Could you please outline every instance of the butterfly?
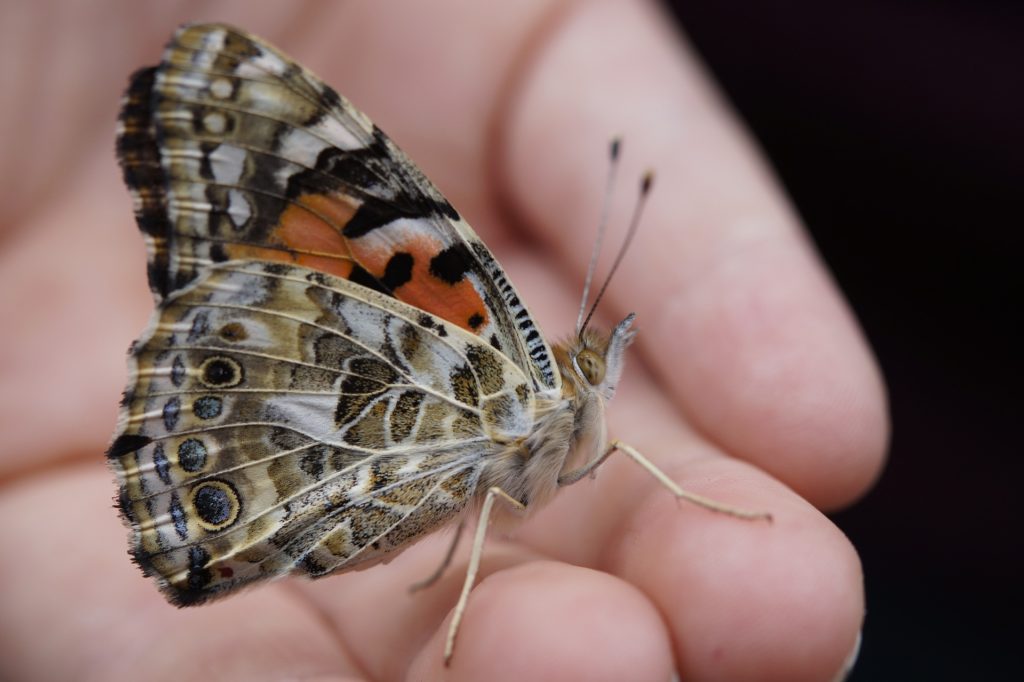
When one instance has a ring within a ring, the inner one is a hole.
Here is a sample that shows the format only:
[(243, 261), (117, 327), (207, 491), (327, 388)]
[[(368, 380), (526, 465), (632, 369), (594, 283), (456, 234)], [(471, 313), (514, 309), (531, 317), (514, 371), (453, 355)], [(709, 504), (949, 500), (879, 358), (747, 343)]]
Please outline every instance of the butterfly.
[(173, 605), (188, 606), (219, 598), (252, 583), (291, 574), (319, 577), (385, 560), (434, 531), (481, 511), (472, 558), (446, 646), (446, 662), (473, 582), (491, 506), (499, 499), (524, 510), (536, 508), (620, 449), (644, 465), (677, 495), (737, 516), (756, 516), (685, 493), (627, 444), (607, 440), (604, 412), (621, 376), (624, 352), (635, 334), (631, 314), (607, 334), (578, 323), (578, 333), (564, 343), (549, 345), (494, 256), (446, 199), (377, 126), (318, 78), (263, 41), (225, 24), (180, 27), (157, 66), (137, 71), (123, 100), (116, 149), (148, 252), (148, 280), (157, 305), (152, 321), (130, 350), (130, 376), (108, 458), (119, 480), (118, 507), (131, 529), (131, 556)]

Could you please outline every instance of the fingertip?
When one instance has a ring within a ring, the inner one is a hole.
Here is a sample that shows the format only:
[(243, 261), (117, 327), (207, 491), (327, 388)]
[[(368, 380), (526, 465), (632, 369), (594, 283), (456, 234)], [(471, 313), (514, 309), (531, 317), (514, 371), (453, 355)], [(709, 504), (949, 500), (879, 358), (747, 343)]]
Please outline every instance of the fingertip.
[(736, 253), (729, 262), (707, 271), (649, 325), (648, 344), (672, 338), (679, 352), (668, 356), (653, 354), (652, 362), (669, 370), (670, 388), (698, 428), (728, 452), (742, 457), (777, 477), (819, 508), (833, 509), (850, 504), (869, 489), (883, 468), (888, 444), (889, 426), (885, 390), (877, 365), (848, 308), (809, 250), (796, 238), (786, 238), (769, 247)]
[(525, 564), (489, 576), (473, 589), (449, 667), (444, 666), (442, 652), (451, 616), (447, 617), (410, 667), (409, 677), (413, 679), (486, 680), (560, 679), (613, 680), (668, 680), (673, 670), (671, 646), (665, 626), (656, 609), (640, 591), (612, 576), (585, 568), (544, 561)]
[[(630, 525), (631, 542), (609, 557), (615, 572), (637, 585), (658, 604), (673, 634), (682, 679), (733, 680), (830, 680), (842, 669), (858, 637), (864, 616), (863, 580), (859, 558), (849, 541), (819, 512), (790, 493), (776, 494), (761, 492), (758, 500), (746, 500), (745, 505), (772, 510), (773, 524), (739, 520), (695, 509), (683, 513), (660, 503), (649, 505)], [(726, 490), (707, 491), (710, 495), (731, 497)]]

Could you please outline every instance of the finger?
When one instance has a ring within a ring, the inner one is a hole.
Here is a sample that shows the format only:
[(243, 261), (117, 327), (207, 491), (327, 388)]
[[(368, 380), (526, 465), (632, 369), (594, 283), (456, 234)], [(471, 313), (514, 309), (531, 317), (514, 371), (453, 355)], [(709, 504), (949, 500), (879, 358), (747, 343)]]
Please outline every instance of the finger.
[[(814, 508), (759, 470), (727, 456), (680, 420), (673, 406), (644, 368), (628, 364), (608, 413), (610, 433), (638, 448), (684, 489), (732, 506), (772, 513), (775, 523), (740, 520), (677, 501), (654, 478), (623, 454), (615, 454), (597, 471), (597, 481), (584, 480), (560, 492), (557, 498), (513, 535), (547, 556), (613, 573), (638, 586), (656, 603), (669, 624), (683, 679), (829, 679), (838, 672), (857, 639), (863, 615), (863, 584), (857, 555), (841, 532)], [(553, 275), (514, 255), (508, 261), (514, 275), (530, 289), (557, 291)], [(537, 308), (542, 317), (565, 318), (570, 303), (562, 295), (533, 296), (544, 305)]]
[[(671, 648), (667, 630), (648, 600), (621, 580), (590, 570), (541, 561), (536, 553), (503, 540), (502, 523), (490, 528), (477, 583), (471, 593), (447, 679), (669, 679), (672, 662)], [(411, 594), (407, 588), (432, 572), (444, 553), (451, 536), (441, 533), (403, 552), (387, 565), (378, 565), (317, 582), (296, 581), (291, 584), (318, 605), (360, 665), (374, 679), (441, 679), (444, 644), (452, 611), (465, 578), (469, 549), (464, 542), (452, 564), (436, 584)], [(632, 661), (634, 674), (622, 674), (624, 663)], [(569, 678), (552, 673), (557, 670), (579, 671)], [(608, 644), (608, 638), (621, 638), (615, 645)], [(601, 676), (587, 671), (604, 671)]]
[(144, 579), (125, 556), (125, 533), (110, 503), (116, 488), (98, 460), (94, 465), (56, 470), (7, 486), (0, 497), (0, 546), (0, 579), (7, 588), (0, 604), (0, 660), (11, 679), (306, 679), (343, 680), (361, 676), (311, 607), (282, 588), (269, 587), (201, 608), (177, 609), (165, 603), (149, 579)]
[(673, 500), (662, 487), (626, 458), (613, 461), (592, 489), (599, 505), (607, 503), (605, 491), (614, 485), (618, 512), (614, 522), (600, 525), (589, 535), (596, 565), (636, 585), (656, 603), (670, 625), (683, 679), (769, 680), (831, 680), (843, 666), (858, 637), (864, 613), (862, 573), (856, 552), (842, 533), (828, 519), (789, 490), (739, 462), (722, 457), (671, 418), (672, 408), (654, 393), (641, 390), (647, 378), (639, 374), (639, 390), (626, 386), (613, 425), (627, 423), (640, 427), (633, 443), (683, 488), (712, 499), (750, 510), (771, 512), (774, 522), (744, 521)]
[(651, 598), (668, 621), (683, 679), (764, 680), (831, 679), (841, 668), (858, 638), (864, 611), (862, 575), (856, 553), (841, 532), (821, 514), (780, 485), (742, 463), (721, 456), (681, 425), (672, 426), (672, 407), (635, 388), (642, 379), (625, 381), (611, 426), (630, 424), (637, 435), (632, 442), (684, 489), (733, 506), (772, 513), (774, 522), (743, 521), (680, 502), (626, 457), (610, 459), (599, 471), (597, 481), (583, 481), (567, 491), (515, 535), (540, 551), (562, 559), (608, 571), (637, 586)]
[[(451, 564), (439, 579), (428, 587), (414, 592), (409, 589), (433, 573), (442, 560), (450, 543), (452, 528), (433, 534), (391, 558), (388, 562), (350, 571), (323, 581), (292, 581), (291, 586), (316, 604), (363, 669), (373, 679), (401, 679), (408, 676), (410, 664), (438, 629), (457, 602), (469, 560), (470, 542), (463, 540)], [(503, 542), (501, 530), (491, 527), (479, 574), (485, 576), (537, 559), (537, 554), (514, 543)], [(440, 658), (442, 648), (438, 648), (435, 654)]]
[[(641, 351), (692, 421), (724, 448), (772, 472), (816, 504), (831, 507), (846, 503), (864, 492), (880, 469), (887, 436), (884, 396), (877, 370), (852, 317), (813, 253), (777, 187), (689, 54), (668, 27), (668, 19), (646, 3), (579, 3), (535, 58), (504, 124), (507, 192), (537, 233), (568, 266), (567, 279), (578, 282), (587, 260), (607, 165), (600, 154), (611, 134), (625, 133), (623, 178), (639, 177), (639, 162), (656, 168), (658, 175), (642, 231), (609, 293), (609, 308), (639, 311)], [(622, 226), (630, 199), (617, 199), (611, 225)]]
[(682, 679), (771, 680), (831, 679), (838, 673), (858, 638), (864, 612), (862, 575), (856, 553), (841, 532), (814, 508), (749, 466), (719, 455), (683, 428), (670, 429), (671, 407), (644, 399), (643, 394), (626, 390), (624, 404), (615, 421), (631, 423), (643, 434), (632, 442), (685, 490), (731, 505), (772, 514), (774, 522), (746, 521), (718, 514), (676, 500), (637, 465), (625, 458), (612, 458), (600, 470), (596, 481), (583, 481), (564, 493), (515, 536), (558, 558), (607, 571), (640, 588), (656, 604), (668, 623)]
[(477, 586), (471, 597), (449, 670), (445, 671), (441, 655), (449, 621), (442, 622), (409, 669), (409, 679), (496, 680), (640, 680), (662, 681), (670, 679), (673, 669), (672, 651), (664, 623), (653, 605), (635, 588), (604, 573), (553, 562), (532, 562), (488, 576)]

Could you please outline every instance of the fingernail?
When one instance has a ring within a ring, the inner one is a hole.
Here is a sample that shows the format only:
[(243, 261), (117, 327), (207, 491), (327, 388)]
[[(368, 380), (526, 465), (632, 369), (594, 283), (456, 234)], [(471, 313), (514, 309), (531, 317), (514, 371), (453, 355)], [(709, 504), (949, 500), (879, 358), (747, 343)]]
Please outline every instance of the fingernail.
[(845, 659), (841, 668), (837, 675), (833, 678), (833, 682), (842, 682), (848, 678), (855, 665), (859, 655), (862, 642), (862, 630), (858, 634), (851, 651)]

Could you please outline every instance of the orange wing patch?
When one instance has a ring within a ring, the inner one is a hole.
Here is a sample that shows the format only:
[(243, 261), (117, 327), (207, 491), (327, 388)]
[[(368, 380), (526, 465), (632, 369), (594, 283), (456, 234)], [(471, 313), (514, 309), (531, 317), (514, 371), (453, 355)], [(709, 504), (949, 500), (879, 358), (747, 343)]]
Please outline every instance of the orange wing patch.
[[(368, 285), (374, 284), (400, 300), (475, 333), (487, 326), (490, 318), (483, 299), (470, 280), (456, 270), (439, 271), (436, 260), (447, 251), (444, 242), (426, 230), (420, 231), (411, 226), (384, 227), (352, 239), (342, 236), (342, 230), (356, 212), (358, 204), (346, 195), (302, 194), (282, 213), (267, 246), (235, 244), (228, 247), (228, 255), (234, 259), (259, 259), (295, 263)], [(368, 282), (359, 275), (368, 276)]]
[(396, 298), (459, 326), (474, 334), (487, 325), (489, 316), (483, 299), (469, 279), (460, 276), (456, 281), (447, 280), (437, 274), (432, 266), (436, 258), (446, 250), (444, 242), (428, 233), (407, 231), (400, 240), (387, 237), (379, 230), (349, 241), (354, 257), (359, 264), (384, 282), (390, 283), (390, 288)]
[(346, 278), (350, 278), (353, 268), (353, 257), (346, 239), (340, 234), (340, 230), (354, 215), (356, 206), (343, 195), (304, 194), (298, 198), (295, 205), (290, 206), (282, 215), (275, 234), (289, 248), (299, 254), (296, 261), (300, 264)]
[(298, 264), (345, 278), (351, 277), (354, 264), (347, 240), (340, 234), (340, 229), (354, 214), (355, 208), (345, 197), (309, 194), (301, 196), (281, 214), (279, 221), (270, 234), (267, 246), (257, 246), (246, 244), (231, 244), (226, 249), (230, 259), (253, 259), (279, 261)]

